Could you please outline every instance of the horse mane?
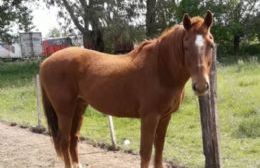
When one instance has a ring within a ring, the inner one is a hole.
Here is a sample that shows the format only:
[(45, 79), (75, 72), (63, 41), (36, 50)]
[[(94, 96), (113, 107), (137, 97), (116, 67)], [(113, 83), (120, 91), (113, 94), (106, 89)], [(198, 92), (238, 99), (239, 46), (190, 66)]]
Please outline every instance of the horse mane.
[[(173, 27), (166, 29), (165, 29), (159, 37), (159, 39), (165, 38), (166, 37), (172, 34), (175, 30), (177, 28), (183, 25), (181, 24), (183, 23), (175, 25)], [(193, 26), (196, 27), (200, 27), (202, 24), (204, 20), (204, 19), (198, 16), (194, 17), (192, 17), (191, 20), (192, 28)]]
[(152, 39), (150, 40), (145, 40), (140, 43), (140, 44), (127, 54), (128, 55), (132, 55), (134, 59), (136, 57), (137, 57), (144, 47), (154, 42), (155, 40), (156, 42), (156, 39)]
[[(159, 37), (141, 42), (138, 46), (133, 49), (129, 54), (134, 55), (135, 58), (140, 52), (141, 52), (144, 47), (154, 42), (162, 41), (168, 39), (168, 40), (172, 40), (172, 36), (178, 40), (176, 41), (182, 40), (183, 34), (183, 28), (184, 30), (182, 23), (180, 24), (174, 25), (174, 26), (163, 31)], [(198, 16), (194, 17), (192, 17), (191, 20), (192, 26), (199, 28), (203, 23), (204, 19)]]
[(146, 40), (142, 42), (137, 46), (139, 47), (136, 47), (136, 52), (140, 52), (145, 46), (153, 42), (155, 40)]

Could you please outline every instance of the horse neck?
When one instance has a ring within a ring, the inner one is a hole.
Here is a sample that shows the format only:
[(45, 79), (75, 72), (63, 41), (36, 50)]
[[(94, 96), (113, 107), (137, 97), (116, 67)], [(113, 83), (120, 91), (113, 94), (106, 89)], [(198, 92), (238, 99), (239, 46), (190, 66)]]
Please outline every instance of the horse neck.
[(184, 87), (184, 86), (187, 81), (189, 77), (187, 69), (185, 66), (184, 61), (184, 53), (183, 44), (184, 30), (182, 27), (178, 26), (169, 31), (166, 35), (161, 35), (163, 36), (159, 38), (159, 42), (158, 63), (158, 67), (159, 77), (162, 84), (167, 86), (168, 87)]

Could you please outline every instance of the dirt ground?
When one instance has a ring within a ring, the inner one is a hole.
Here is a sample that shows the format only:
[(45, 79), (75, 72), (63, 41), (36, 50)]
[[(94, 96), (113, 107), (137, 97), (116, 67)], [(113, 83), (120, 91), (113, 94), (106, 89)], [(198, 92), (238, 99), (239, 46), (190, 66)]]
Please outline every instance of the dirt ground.
[[(60, 168), (64, 167), (62, 161), (56, 156), (53, 145), (51, 141), (49, 136), (33, 133), (27, 129), (23, 129), (17, 126), (12, 127), (6, 124), (0, 122), (0, 168)], [(80, 142), (80, 160), (84, 168), (139, 168), (140, 160), (138, 155), (129, 154), (119, 151), (114, 152), (99, 148), (93, 146), (84, 142)]]
[[(63, 168), (63, 163), (56, 155), (50, 137), (45, 135), (32, 133), (28, 129), (24, 129), (17, 127), (12, 127), (6, 124), (0, 123), (0, 168)], [(134, 168), (139, 167), (140, 160), (138, 155), (134, 155), (128, 154), (118, 151), (117, 152), (109, 151), (100, 148), (96, 148), (91, 145), (81, 141), (80, 146), (80, 156), (81, 162), (84, 168)]]

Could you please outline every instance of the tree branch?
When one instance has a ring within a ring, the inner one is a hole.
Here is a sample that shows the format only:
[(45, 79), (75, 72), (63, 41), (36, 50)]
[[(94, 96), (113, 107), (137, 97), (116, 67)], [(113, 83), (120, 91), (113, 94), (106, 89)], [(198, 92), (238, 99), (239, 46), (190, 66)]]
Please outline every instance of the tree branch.
[(72, 8), (69, 4), (67, 0), (62, 0), (63, 3), (65, 7), (69, 13), (73, 22), (78, 29), (79, 29), (83, 34), (85, 30), (83, 26), (80, 24), (78, 19), (75, 15)]
[(85, 28), (89, 29), (88, 28), (88, 24), (89, 24), (87, 16), (88, 14), (88, 3), (87, 5), (86, 0), (79, 0), (79, 2), (80, 2), (82, 7), (84, 11), (83, 18), (85, 26)]
[(84, 9), (87, 7), (87, 4), (85, 0), (79, 0), (81, 4)]
[[(253, 2), (253, 4), (247, 6), (243, 13), (241, 15), (241, 23), (243, 24), (248, 21), (249, 17), (250, 17), (255, 6), (257, 1), (255, 0)], [(250, 12), (244, 17), (246, 18), (243, 18), (243, 16), (247, 10), (248, 11)]]

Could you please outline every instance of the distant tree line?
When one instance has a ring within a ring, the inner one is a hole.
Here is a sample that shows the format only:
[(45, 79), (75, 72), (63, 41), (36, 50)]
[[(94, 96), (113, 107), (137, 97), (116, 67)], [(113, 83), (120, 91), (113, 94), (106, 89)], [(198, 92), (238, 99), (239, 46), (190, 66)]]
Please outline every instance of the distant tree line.
[[(115, 43), (124, 43), (143, 40), (145, 38), (153, 38), (159, 35), (165, 29), (181, 22), (182, 17), (184, 13), (188, 13), (192, 16), (200, 15), (204, 15), (207, 10), (211, 10), (214, 14), (214, 27), (212, 31), (214, 35), (216, 43), (218, 43), (222, 53), (232, 54), (236, 55), (243, 51), (243, 46), (252, 46), (248, 49), (254, 54), (260, 51), (260, 4), (259, 0), (134, 0), (130, 1), (124, 0), (109, 0), (105, 1), (97, 0), (77, 0), (73, 1), (67, 0), (44, 0), (47, 6), (55, 6), (59, 8), (59, 16), (62, 27), (62, 31), (69, 32), (80, 33), (83, 37), (83, 43), (86, 48), (90, 48), (101, 51), (113, 52)], [(30, 24), (30, 14), (26, 17)], [(4, 0), (5, 3), (9, 1), (13, 2), (16, 0)], [(2, 10), (0, 10), (0, 17), (3, 18)], [(7, 26), (3, 30), (11, 28)], [(25, 25), (24, 22), (19, 25)], [(0, 32), (2, 32), (2, 24), (1, 28)]]
[[(14, 29), (17, 28), (22, 31), (27, 32), (33, 29), (34, 25), (32, 24), (32, 20), (33, 18), (31, 14), (32, 10), (27, 7), (24, 3), (26, 1), (22, 0), (0, 0), (0, 41), (11, 43), (13, 39), (14, 35)], [(28, 2), (31, 0), (27, 1)]]

